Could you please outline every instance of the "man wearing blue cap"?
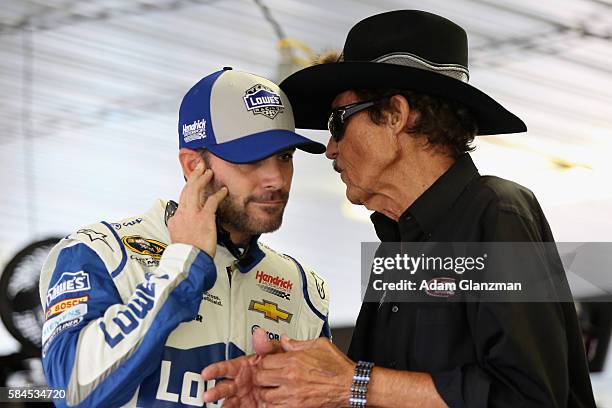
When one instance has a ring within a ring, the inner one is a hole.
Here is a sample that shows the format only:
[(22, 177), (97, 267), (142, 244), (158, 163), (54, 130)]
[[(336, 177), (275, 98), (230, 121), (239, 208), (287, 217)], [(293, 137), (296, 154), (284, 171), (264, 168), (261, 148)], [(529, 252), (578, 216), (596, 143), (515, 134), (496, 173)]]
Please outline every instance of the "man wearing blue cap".
[(295, 133), (292, 109), (285, 94), (273, 83), (261, 77), (227, 68), (203, 78), (185, 95), (179, 111), (179, 159), (186, 181), (179, 202), (158, 200), (148, 213), (112, 223), (103, 221), (80, 229), (62, 240), (51, 252), (41, 273), (40, 296), (47, 317), (43, 330), (43, 367), (50, 386), (65, 389), (65, 399), (55, 401), (57, 406), (203, 406), (203, 393), (215, 383), (201, 379), (200, 371), (212, 363), (252, 353), (283, 334), (303, 340), (329, 335), (327, 291), (318, 290), (326, 281), (290, 256), (280, 254), (258, 242), (259, 235), (280, 228), (293, 174), (292, 156), (296, 148), (312, 153), (324, 153), (325, 147)]

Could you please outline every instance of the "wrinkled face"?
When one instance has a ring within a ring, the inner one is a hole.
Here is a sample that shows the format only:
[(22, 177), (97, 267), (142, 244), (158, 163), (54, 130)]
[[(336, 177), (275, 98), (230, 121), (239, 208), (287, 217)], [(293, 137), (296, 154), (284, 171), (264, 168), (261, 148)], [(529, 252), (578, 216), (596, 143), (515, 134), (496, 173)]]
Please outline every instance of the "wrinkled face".
[(213, 182), (206, 187), (205, 196), (209, 196), (223, 186), (228, 187), (229, 195), (220, 204), (216, 214), (223, 225), (249, 235), (253, 235), (275, 231), (280, 227), (284, 210), (288, 200), (293, 174), (293, 155), (295, 148), (269, 157), (258, 162), (246, 164), (236, 164), (228, 162), (209, 153), (204, 155), (207, 166), (212, 168), (214, 172)]
[[(364, 110), (349, 117), (344, 125), (344, 135), (338, 143), (332, 138), (328, 141), (326, 156), (333, 161), (334, 170), (340, 173), (341, 178), (345, 185), (347, 198), (354, 204), (362, 204), (376, 192), (381, 174), (395, 156), (395, 145), (394, 140), (395, 136), (387, 126), (374, 124), (370, 119), (368, 110)], [(332, 103), (332, 109), (361, 101), (353, 91), (345, 91), (337, 96)]]

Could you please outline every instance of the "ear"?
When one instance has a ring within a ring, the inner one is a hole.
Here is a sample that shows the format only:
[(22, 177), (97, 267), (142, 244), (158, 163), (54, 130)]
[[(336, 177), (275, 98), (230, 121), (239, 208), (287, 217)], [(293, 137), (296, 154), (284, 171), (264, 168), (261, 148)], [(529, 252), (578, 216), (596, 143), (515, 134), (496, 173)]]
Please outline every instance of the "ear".
[(191, 149), (185, 148), (181, 148), (179, 151), (179, 161), (181, 165), (184, 176), (188, 178), (191, 173), (202, 159), (200, 155), (197, 151)]
[(413, 113), (407, 100), (403, 95), (393, 95), (389, 101), (389, 114), (387, 123), (392, 129), (395, 134), (399, 134), (409, 125), (413, 115), (410, 115)]

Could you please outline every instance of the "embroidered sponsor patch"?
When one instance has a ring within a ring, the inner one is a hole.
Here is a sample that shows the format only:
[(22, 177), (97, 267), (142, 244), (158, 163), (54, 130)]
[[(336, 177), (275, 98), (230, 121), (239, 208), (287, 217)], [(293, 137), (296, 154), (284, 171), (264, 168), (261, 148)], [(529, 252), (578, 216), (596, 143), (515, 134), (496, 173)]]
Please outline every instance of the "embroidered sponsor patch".
[(290, 293), (285, 292), (279, 289), (261, 284), (258, 284), (258, 287), (263, 291), (279, 297), (283, 299), (290, 300)]
[(204, 119), (196, 120), (190, 124), (183, 124), (182, 130), (182, 134), (185, 144), (195, 140), (202, 139), (206, 138), (206, 128), (205, 130), (206, 122), (205, 118)]
[(90, 290), (90, 282), (88, 273), (81, 271), (76, 272), (63, 272), (55, 285), (48, 289), (46, 298), (47, 300), (46, 305), (50, 305), (53, 300), (64, 294)]
[(159, 264), (159, 260), (150, 258), (151, 257), (146, 257), (142, 258), (135, 255), (130, 255), (130, 259), (134, 260), (140, 264), (145, 267), (157, 267)]
[(81, 229), (76, 232), (76, 234), (80, 234), (88, 236), (91, 243), (92, 242), (93, 243), (98, 240), (104, 242), (114, 253), (114, 251), (106, 239), (108, 236), (105, 234), (96, 231), (91, 229)]
[(280, 309), (276, 303), (268, 301), (264, 299), (263, 302), (252, 300), (251, 301), (249, 306), (249, 310), (263, 314), (266, 319), (272, 320), (278, 323), (280, 320), (289, 323), (294, 315), (285, 310)]
[(82, 297), (70, 298), (64, 299), (48, 307), (46, 314), (46, 319), (50, 318), (50, 317), (63, 312), (80, 303), (86, 302), (90, 298), (87, 296), (80, 296)]
[(323, 279), (316, 274), (315, 272), (311, 271), (310, 272), (312, 276), (315, 281), (315, 284), (320, 298), (323, 300), (327, 297), (326, 296), (324, 284), (325, 283)]
[[(276, 333), (269, 331), (264, 328), (261, 329), (263, 329), (268, 337), (269, 340), (273, 340), (280, 341), (280, 337), (282, 337), (277, 333)], [(251, 328), (251, 335), (252, 333), (253, 335), (257, 328), (261, 328), (259, 325), (253, 325)]]
[(87, 313), (88, 308), (86, 303), (81, 303), (69, 309), (55, 317), (51, 319), (46, 321), (43, 326), (42, 333), (42, 341), (43, 345), (47, 342), (60, 326), (64, 326), (67, 322), (83, 318)]
[(453, 296), (455, 293), (455, 279), (450, 277), (442, 277), (429, 280), (426, 284), (426, 289), (425, 291), (429, 296), (447, 298)]
[(208, 292), (205, 292), (203, 295), (203, 300), (209, 302), (218, 306), (223, 306), (223, 304), (221, 299), (219, 296), (212, 294)]
[(57, 326), (49, 336), (46, 341), (43, 345), (42, 351), (42, 355), (43, 359), (46, 356), (49, 346), (57, 335), (63, 331), (69, 328), (73, 327), (77, 325), (83, 321), (83, 317), (80, 317), (67, 321)]
[(291, 291), (293, 287), (293, 283), (290, 280), (282, 278), (283, 277), (268, 274), (263, 271), (257, 270), (255, 277), (259, 284), (263, 284), (267, 286), (273, 287), (287, 291)]
[(141, 218), (138, 218), (126, 221), (125, 221), (121, 223), (114, 223), (110, 224), (117, 230), (119, 230), (123, 227), (130, 227), (141, 223), (144, 220)]
[(157, 282), (170, 280), (168, 274), (154, 274), (147, 272), (145, 274), (145, 281), (137, 284), (130, 300), (124, 308), (119, 308), (115, 309), (111, 312), (107, 311), (106, 317), (106, 321), (98, 321), (97, 326), (103, 334), (105, 343), (110, 347), (114, 348), (129, 336), (133, 337), (135, 335), (134, 330), (145, 320), (147, 316), (154, 309), (156, 298)]
[(243, 98), (248, 111), (252, 111), (254, 115), (259, 114), (263, 115), (273, 120), (278, 114), (283, 112), (284, 108), (280, 95), (268, 87), (261, 84), (257, 84), (247, 90)]
[(163, 253), (167, 246), (167, 244), (161, 242), (156, 240), (140, 237), (142, 236), (126, 236), (121, 239), (124, 245), (131, 251), (138, 254), (143, 255), (151, 256), (154, 260), (160, 260)]

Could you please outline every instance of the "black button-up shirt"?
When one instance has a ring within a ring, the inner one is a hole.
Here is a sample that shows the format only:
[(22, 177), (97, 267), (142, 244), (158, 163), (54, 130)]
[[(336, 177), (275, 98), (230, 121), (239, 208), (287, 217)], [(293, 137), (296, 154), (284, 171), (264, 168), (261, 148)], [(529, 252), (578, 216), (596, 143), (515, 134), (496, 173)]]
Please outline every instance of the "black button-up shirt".
[[(574, 307), (571, 303), (373, 303), (363, 303), (356, 325), (349, 352), (351, 359), (371, 361), (379, 366), (404, 370), (427, 372), (431, 374), (438, 392), (450, 407), (595, 407), (583, 344)], [(480, 175), (468, 154), (464, 154), (402, 214), (398, 223), (377, 212), (371, 217), (378, 236), (384, 242), (412, 242), (417, 241), (452, 242), (554, 242), (551, 230), (533, 193), (520, 185), (500, 178)]]

